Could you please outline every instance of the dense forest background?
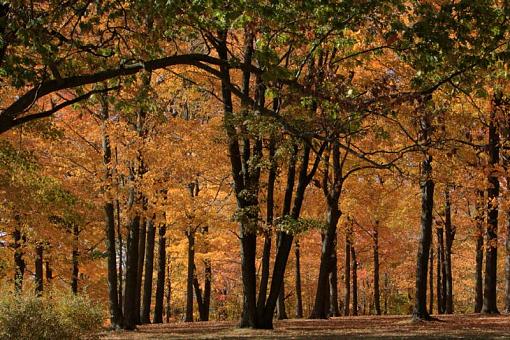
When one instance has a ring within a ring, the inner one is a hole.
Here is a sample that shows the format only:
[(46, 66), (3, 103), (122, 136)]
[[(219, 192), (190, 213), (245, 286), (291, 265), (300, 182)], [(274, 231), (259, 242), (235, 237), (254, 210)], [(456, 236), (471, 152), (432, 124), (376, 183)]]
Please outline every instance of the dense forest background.
[(418, 320), (429, 320), (431, 314), (480, 312), (490, 314), (510, 311), (510, 139), (508, 81), (510, 6), (505, 0), (339, 1), (116, 0), (36, 1), (13, 0), (0, 2), (0, 270), (3, 292), (33, 292), (39, 296), (69, 292), (100, 302), (113, 328), (134, 329), (137, 324), (175, 321), (240, 320), (241, 327), (272, 328), (275, 312), (278, 319), (370, 314), (409, 314)]

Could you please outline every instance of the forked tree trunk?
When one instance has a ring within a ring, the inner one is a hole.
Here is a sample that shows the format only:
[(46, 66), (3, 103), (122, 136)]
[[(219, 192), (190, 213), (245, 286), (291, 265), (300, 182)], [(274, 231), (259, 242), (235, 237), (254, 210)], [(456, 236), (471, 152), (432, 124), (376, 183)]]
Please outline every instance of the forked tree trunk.
[(153, 323), (162, 323), (163, 321), (164, 290), (165, 282), (166, 260), (166, 225), (162, 224), (159, 228), (158, 253), (158, 268), (155, 301), (154, 318)]

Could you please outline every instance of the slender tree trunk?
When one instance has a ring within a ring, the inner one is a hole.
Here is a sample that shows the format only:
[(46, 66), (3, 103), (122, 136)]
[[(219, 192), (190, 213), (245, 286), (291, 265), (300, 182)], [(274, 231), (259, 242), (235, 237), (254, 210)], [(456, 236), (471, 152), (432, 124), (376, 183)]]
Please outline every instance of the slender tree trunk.
[(168, 324), (170, 322), (171, 312), (171, 280), (170, 263), (168, 263), (167, 268), (167, 274), (166, 279), (167, 281), (166, 286), (167, 284), (166, 299), (166, 309), (165, 313), (166, 321)]
[[(277, 318), (280, 320), (288, 319), (286, 312), (285, 303), (285, 281), (282, 281), (282, 282), (278, 298), (277, 311)], [(277, 239), (279, 238), (278, 236)]]
[(379, 221), (376, 221), (373, 233), (373, 243), (374, 241), (373, 249), (374, 271), (374, 303), (375, 311), (376, 315), (381, 315), (380, 298), (380, 290), (379, 285), (380, 281), (379, 276)]
[[(491, 114), (491, 119), (489, 125), (489, 141), (488, 148), (490, 172), (488, 176), (489, 186), (487, 190), (488, 203), (487, 212), (487, 225), (486, 254), (484, 284), (484, 293), (482, 311), (483, 314), (499, 314), (497, 306), (497, 243), (498, 221), (498, 208), (499, 188), (500, 186), (496, 168), (499, 163), (499, 135), (494, 110)], [(497, 99), (496, 106), (498, 106)]]
[(79, 227), (77, 223), (72, 223), (73, 233), (73, 238), (72, 261), (72, 268), (71, 285), (71, 289), (73, 294), (78, 294), (79, 269)]
[(119, 260), (118, 269), (118, 297), (119, 307), (122, 311), (123, 297), (123, 241), (121, 227), (121, 220), (120, 203), (118, 199), (116, 201), (116, 208), (115, 208), (117, 219), (117, 229), (118, 251), (118, 256)]
[(136, 294), (136, 324), (141, 324), (141, 306), (142, 288), (143, 274), (145, 258), (145, 253), (147, 230), (147, 221), (145, 218), (141, 218), (140, 228), (139, 232), (138, 257), (137, 271)]
[(44, 249), (42, 244), (41, 243), (37, 243), (36, 247), (35, 266), (35, 292), (37, 296), (41, 296), (43, 292), (43, 251)]
[(295, 256), (296, 260), (295, 269), (295, 278), (296, 300), (296, 318), (303, 318), (303, 307), (302, 296), (301, 275), (300, 252), (300, 245), (299, 240), (295, 239)]
[(436, 228), (437, 242), (437, 258), (436, 281), (436, 285), (437, 307), (437, 311), (439, 315), (444, 313), (443, 307), (442, 296), (443, 295), (442, 288), (442, 267), (443, 259), (442, 261), (443, 256), (442, 247), (443, 242), (442, 237), (442, 228)]
[(384, 273), (384, 315), (387, 315), (388, 313), (388, 303), (390, 290), (389, 283), (389, 277), (387, 273)]
[(186, 302), (186, 311), (185, 322), (193, 322), (193, 282), (195, 275), (195, 265), (194, 261), (195, 251), (195, 237), (194, 232), (188, 229), (186, 234), (188, 241), (188, 251), (187, 274), (187, 279)]
[(445, 294), (446, 292), (446, 297), (445, 314), (453, 314), (453, 287), (452, 264), (451, 256), (452, 252), (452, 247), (455, 235), (455, 229), (452, 224), (451, 217), (451, 210), (450, 189), (448, 185), (446, 185), (445, 192), (445, 258), (445, 272), (446, 274), (445, 279), (446, 287)]
[(476, 205), (476, 216), (475, 221), (477, 230), (476, 233), (476, 260), (475, 283), (475, 300), (474, 313), (480, 313), (482, 309), (483, 301), (483, 266), (484, 244), (484, 208), (485, 194), (484, 190), (478, 190), (478, 195)]
[(212, 273), (212, 268), (210, 259), (204, 259), (204, 275), (205, 273), (204, 282), (204, 292), (202, 300), (203, 300), (203, 310), (200, 317), (200, 321), (209, 321), (209, 320), (211, 293)]
[(352, 231), (352, 226), (353, 225), (349, 224), (346, 229), (345, 250), (345, 259), (344, 286), (345, 290), (344, 301), (345, 306), (344, 315), (349, 317), (350, 313), (350, 293), (351, 281), (350, 277), (351, 271), (351, 253)]
[(158, 256), (158, 268), (156, 290), (155, 303), (154, 318), (153, 323), (162, 323), (163, 321), (164, 290), (165, 282), (166, 260), (166, 225), (162, 224), (159, 228)]
[(155, 244), (155, 237), (156, 229), (154, 225), (154, 221), (152, 219), (148, 219), (147, 222), (148, 227), (146, 244), (145, 269), (145, 273), (143, 291), (143, 301), (142, 308), (141, 323), (150, 323), (150, 316), (152, 295), (153, 277), (154, 252)]
[(430, 259), (429, 276), (429, 314), (433, 314), (434, 300), (434, 253), (432, 243), (431, 245)]
[[(510, 311), (510, 209), (507, 209), (506, 214), (506, 233), (505, 248), (506, 252), (505, 257), (505, 307), (504, 312), (508, 314)], [(507, 190), (510, 190), (510, 178), (507, 177)]]
[(352, 309), (352, 315), (357, 316), (358, 314), (358, 292), (357, 271), (357, 263), (355, 247), (351, 246), (352, 268), (352, 296), (353, 300)]
[[(119, 299), (117, 276), (116, 256), (115, 237), (114, 207), (112, 201), (106, 201), (103, 206), (105, 214), (105, 240), (107, 252), (109, 308), (111, 328), (116, 329), (123, 326), (123, 318), (121, 306)], [(110, 181), (112, 173), (110, 168), (111, 156), (111, 148), (109, 136), (107, 132), (107, 123), (109, 116), (108, 99), (105, 95), (100, 97), (101, 105), (101, 117), (102, 123), (101, 127), (102, 135), (102, 139), (103, 161), (105, 182)]]
[(136, 305), (137, 288), (138, 266), (138, 249), (140, 232), (139, 228), (140, 222), (140, 215), (135, 215), (130, 222), (127, 240), (127, 250), (126, 273), (125, 283), (124, 302), (124, 328), (128, 330), (132, 330), (136, 328), (137, 319), (136, 312), (137, 314)]

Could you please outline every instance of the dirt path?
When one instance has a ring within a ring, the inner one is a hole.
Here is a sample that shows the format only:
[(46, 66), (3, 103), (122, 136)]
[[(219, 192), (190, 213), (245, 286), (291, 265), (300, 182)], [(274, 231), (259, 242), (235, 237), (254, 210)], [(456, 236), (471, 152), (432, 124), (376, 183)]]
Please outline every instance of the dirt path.
[(276, 322), (274, 330), (260, 330), (238, 329), (234, 322), (210, 322), (180, 323), (140, 326), (136, 332), (110, 332), (101, 334), (101, 339), (283, 339), (344, 339), (359, 338), (368, 339), (391, 338), (406, 339), (410, 338), (429, 339), (447, 338), (456, 339), (464, 338), (475, 339), (510, 339), (510, 316), (483, 316), (473, 315), (440, 316), (440, 321), (412, 323), (408, 316), (366, 316), (333, 318), (329, 320), (288, 320)]

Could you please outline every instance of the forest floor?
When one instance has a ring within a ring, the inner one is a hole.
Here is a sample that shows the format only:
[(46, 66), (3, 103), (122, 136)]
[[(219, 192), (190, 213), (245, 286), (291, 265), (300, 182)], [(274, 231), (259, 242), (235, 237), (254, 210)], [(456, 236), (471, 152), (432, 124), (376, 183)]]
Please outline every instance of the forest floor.
[(412, 322), (409, 316), (365, 316), (332, 318), (328, 320), (316, 320), (298, 319), (279, 321), (275, 322), (275, 330), (262, 330), (238, 329), (235, 322), (210, 322), (174, 323), (140, 326), (136, 332), (107, 332), (100, 335), (100, 339), (236, 339), (349, 339), (353, 338), (374, 339), (384, 338), (393, 339), (439, 339), (447, 338), (452, 339), (466, 338), (471, 339), (510, 339), (510, 315), (486, 316), (471, 314), (469, 315), (460, 315), (438, 316), (439, 321), (425, 322)]

